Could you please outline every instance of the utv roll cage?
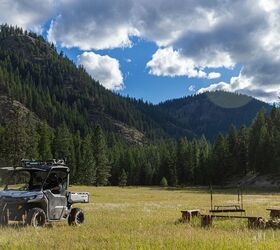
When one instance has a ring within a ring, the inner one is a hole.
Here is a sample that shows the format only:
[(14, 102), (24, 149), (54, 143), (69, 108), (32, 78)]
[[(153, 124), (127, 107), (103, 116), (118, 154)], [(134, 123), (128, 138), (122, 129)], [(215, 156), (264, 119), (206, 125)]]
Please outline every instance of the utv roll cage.
[[(21, 166), (16, 168), (12, 167), (5, 167), (0, 169), (5, 170), (7, 170), (12, 172), (12, 176), (15, 172), (19, 171), (23, 171), (32, 172), (39, 171), (46, 172), (47, 174), (43, 181), (41, 186), (41, 190), (43, 190), (44, 185), (49, 177), (52, 171), (50, 170), (64, 170), (67, 174), (66, 190), (69, 186), (69, 176), (70, 170), (66, 165), (64, 160), (58, 160), (52, 159), (54, 160), (44, 161), (24, 160), (21, 161)], [(3, 190), (7, 190), (7, 186), (8, 184), (7, 182)]]

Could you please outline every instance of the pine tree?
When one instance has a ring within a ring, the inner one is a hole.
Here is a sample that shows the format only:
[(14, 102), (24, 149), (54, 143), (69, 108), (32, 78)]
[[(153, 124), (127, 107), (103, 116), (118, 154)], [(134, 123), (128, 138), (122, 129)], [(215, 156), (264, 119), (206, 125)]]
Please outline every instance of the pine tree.
[(128, 185), (135, 184), (138, 182), (138, 177), (136, 173), (136, 165), (135, 158), (133, 154), (132, 149), (129, 148), (127, 151), (128, 152), (123, 153), (121, 158), (121, 166), (124, 166), (128, 171)]
[(68, 158), (70, 155), (70, 149), (71, 135), (69, 130), (65, 123), (64, 123), (57, 127), (57, 128), (55, 132), (54, 145), (55, 152), (55, 156), (57, 159), (61, 159)]
[(142, 169), (142, 171), (140, 179), (140, 184), (143, 185), (151, 185), (152, 183), (154, 172), (152, 168), (152, 166), (150, 162), (143, 162), (142, 165), (141, 171)]
[(214, 184), (221, 183), (219, 184), (224, 184), (226, 180), (229, 175), (228, 168), (228, 146), (226, 140), (222, 134), (220, 133), (217, 137), (217, 138), (214, 144), (212, 154), (212, 183)]
[(123, 168), (119, 177), (119, 186), (122, 187), (126, 186), (127, 182), (127, 175), (125, 170)]
[(38, 132), (39, 134), (39, 142), (38, 149), (41, 161), (42, 160), (46, 160), (51, 159), (53, 158), (51, 146), (52, 140), (52, 135), (50, 129), (49, 129), (47, 124), (46, 121), (44, 121), (39, 124)]
[(92, 137), (91, 134), (87, 134), (83, 141), (81, 151), (81, 164), (78, 169), (79, 169), (78, 176), (78, 182), (83, 184), (92, 185), (96, 184), (96, 168), (95, 159), (93, 153)]
[(4, 127), (2, 126), (0, 126), (0, 167), (4, 167), (5, 165), (5, 155), (4, 142), (5, 132), (6, 132)]
[(196, 180), (197, 184), (200, 184), (207, 185), (210, 183), (210, 179), (209, 162), (210, 161), (209, 157), (210, 151), (210, 147), (208, 142), (204, 136), (202, 136), (199, 141), (199, 166), (196, 172), (197, 176), (196, 175)]
[(31, 113), (29, 112), (26, 116), (25, 122), (26, 126), (27, 140), (26, 154), (26, 158), (31, 159), (38, 159), (39, 157), (38, 147), (39, 141), (39, 135), (37, 131), (37, 121), (36, 123), (34, 118), (33, 118)]
[(176, 186), (178, 182), (177, 175), (177, 170), (176, 161), (177, 163), (176, 154), (176, 144), (172, 141), (171, 140), (167, 142), (167, 149), (165, 157), (165, 167), (167, 168), (168, 178), (168, 184), (171, 186)]
[(96, 167), (96, 185), (99, 186), (103, 186), (108, 184), (109, 183), (110, 171), (111, 167), (109, 166), (109, 162), (107, 156), (107, 150), (105, 138), (102, 129), (100, 125), (97, 125), (94, 132), (93, 149), (95, 159)]
[[(74, 137), (74, 149), (76, 164), (76, 173), (74, 178), (76, 179), (74, 180), (78, 180), (79, 178), (79, 172), (80, 172), (79, 168), (81, 167), (82, 163), (82, 158), (81, 151), (82, 143), (80, 134), (80, 130), (79, 132), (78, 130)], [(91, 148), (92, 150), (92, 147)]]
[(4, 160), (8, 166), (9, 165), (15, 167), (19, 166), (21, 160), (25, 158), (27, 154), (26, 149), (28, 146), (28, 138), (27, 129), (26, 114), (18, 107), (14, 107), (13, 114), (6, 126), (5, 133), (3, 140), (3, 148)]
[(259, 134), (259, 139), (256, 152), (257, 156), (256, 157), (257, 161), (256, 164), (256, 168), (255, 168), (258, 173), (262, 173), (263, 174), (267, 172), (271, 172), (272, 168), (271, 164), (272, 162), (271, 160), (273, 155), (272, 154), (270, 139), (269, 135), (268, 128), (267, 126), (263, 126), (260, 131)]
[(266, 111), (262, 110), (257, 114), (257, 116), (252, 125), (250, 130), (249, 145), (249, 168), (255, 172), (260, 171), (259, 160), (262, 156), (262, 152), (260, 152), (262, 145), (260, 145), (260, 131), (264, 131), (264, 129), (263, 129), (266, 125), (266, 121), (265, 112)]
[(71, 178), (75, 179), (76, 169), (74, 146), (73, 137), (65, 123), (63, 123), (56, 129), (55, 134), (54, 145), (55, 153), (55, 157), (58, 159), (66, 159), (71, 171)]
[(114, 143), (116, 144), (113, 144), (109, 151), (109, 156), (108, 156), (111, 167), (112, 165), (111, 178), (111, 184), (114, 185), (118, 185), (120, 169), (121, 164), (121, 157), (122, 153), (124, 150), (123, 145), (117, 142)]
[(191, 151), (190, 149), (191, 155), (191, 179), (193, 184), (197, 184), (197, 180), (199, 173), (199, 167), (200, 151), (198, 141), (195, 139), (193, 139), (191, 145)]
[(70, 139), (69, 150), (70, 154), (67, 158), (68, 165), (71, 170), (70, 175), (71, 179), (72, 179), (74, 183), (76, 180), (77, 165), (75, 155), (76, 157), (75, 153), (74, 138), (74, 134), (70, 134)]
[(272, 159), (270, 159), (272, 166), (272, 171), (275, 172), (279, 172), (280, 170), (280, 109), (275, 107), (274, 106), (271, 112), (270, 126), (269, 129), (270, 133), (271, 145), (272, 155), (273, 153)]
[(238, 151), (237, 153), (238, 146), (238, 134), (236, 128), (233, 126), (231, 126), (229, 130), (229, 133), (227, 138), (228, 150), (229, 155), (228, 156), (229, 165), (230, 169), (229, 170), (233, 175), (238, 173)]
[(189, 181), (191, 177), (191, 172), (190, 167), (191, 169), (189, 146), (187, 138), (181, 138), (179, 141), (177, 149), (177, 168), (178, 180), (180, 184), (187, 184)]
[(249, 171), (249, 133), (248, 129), (244, 126), (242, 126), (239, 131), (238, 134), (238, 143), (236, 151), (237, 153), (237, 161), (238, 169), (237, 174), (243, 176), (241, 175), (246, 175)]

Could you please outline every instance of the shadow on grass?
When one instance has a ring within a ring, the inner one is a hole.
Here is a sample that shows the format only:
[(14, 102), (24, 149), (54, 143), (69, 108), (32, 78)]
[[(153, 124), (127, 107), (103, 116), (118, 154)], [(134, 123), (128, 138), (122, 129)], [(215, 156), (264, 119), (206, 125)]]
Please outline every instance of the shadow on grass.
[[(21, 222), (9, 222), (9, 224), (4, 226), (0, 226), (0, 229), (8, 228), (21, 231), (24, 228), (34, 228)], [(43, 228), (53, 228), (53, 225), (51, 223), (47, 223)]]
[[(150, 186), (149, 188), (150, 190), (169, 191), (174, 191), (186, 193), (205, 193), (203, 194), (209, 193), (210, 195), (210, 188), (207, 186), (200, 186), (180, 187), (166, 187), (154, 186)], [(243, 196), (246, 195), (279, 195), (280, 193), (280, 189), (278, 188), (261, 188), (247, 187), (243, 187), (242, 190)], [(214, 186), (213, 188), (212, 186), (213, 194), (213, 195), (218, 194), (227, 195), (225, 194), (233, 195), (237, 195), (238, 193), (238, 187), (234, 188), (232, 187), (228, 187)]]

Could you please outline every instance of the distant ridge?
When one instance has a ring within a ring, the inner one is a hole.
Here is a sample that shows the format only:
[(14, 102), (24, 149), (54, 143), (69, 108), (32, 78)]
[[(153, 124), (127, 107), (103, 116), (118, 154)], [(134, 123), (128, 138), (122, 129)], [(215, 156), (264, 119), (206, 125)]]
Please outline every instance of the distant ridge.
[(271, 110), (272, 106), (266, 103), (246, 95), (221, 91), (217, 91), (215, 92), (208, 92), (196, 95), (167, 101), (159, 104), (159, 108), (181, 123), (188, 125), (188, 129), (197, 135), (201, 135), (203, 134), (209, 139), (214, 139), (219, 132), (226, 133), (231, 123), (237, 127), (243, 125), (249, 126), (256, 115), (256, 113), (262, 108), (267, 111)]

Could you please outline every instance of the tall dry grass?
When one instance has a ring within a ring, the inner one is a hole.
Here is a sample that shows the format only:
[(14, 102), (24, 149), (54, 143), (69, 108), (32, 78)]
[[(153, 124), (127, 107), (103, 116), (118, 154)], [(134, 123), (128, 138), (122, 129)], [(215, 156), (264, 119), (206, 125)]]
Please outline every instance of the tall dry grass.
[[(247, 230), (247, 221), (237, 220), (227, 221), (215, 220), (212, 229), (202, 229), (198, 220), (194, 221), (190, 224), (178, 224), (174, 223), (180, 216), (180, 210), (198, 208), (205, 212), (209, 209), (210, 198), (207, 190), (202, 188), (174, 189), (167, 189), (143, 187), (136, 188), (100, 187), (89, 187), (75, 186), (70, 189), (77, 191), (90, 191), (92, 201), (88, 204), (82, 204), (78, 206), (84, 209), (86, 216), (86, 223), (80, 227), (69, 227), (66, 222), (62, 223), (56, 223), (41, 229), (34, 229), (30, 227), (23, 227), (11, 226), (0, 229), (0, 249), (192, 249), (280, 249), (280, 231), (266, 230)], [(268, 217), (266, 208), (280, 205), (280, 195), (274, 192), (266, 193), (258, 191), (252, 191), (244, 195), (244, 205), (247, 211), (247, 215), (258, 215)], [(229, 191), (221, 191), (214, 195), (214, 204), (231, 204), (237, 202), (237, 195)]]

